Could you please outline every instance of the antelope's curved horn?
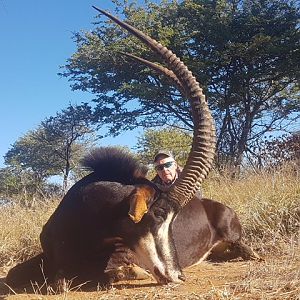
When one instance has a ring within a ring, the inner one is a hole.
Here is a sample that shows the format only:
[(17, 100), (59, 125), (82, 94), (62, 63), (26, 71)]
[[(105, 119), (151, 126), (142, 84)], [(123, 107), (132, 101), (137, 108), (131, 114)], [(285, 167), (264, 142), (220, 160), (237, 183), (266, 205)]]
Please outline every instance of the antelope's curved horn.
[(121, 54), (135, 60), (140, 62), (154, 70), (158, 73), (162, 74), (171, 80), (177, 87), (181, 93), (182, 94), (186, 96), (186, 92), (183, 87), (181, 83), (177, 77), (172, 70), (170, 70), (167, 68), (158, 64), (152, 62), (144, 59), (135, 55), (119, 51), (117, 51)]
[(208, 174), (212, 166), (215, 150), (215, 146), (216, 142), (214, 122), (206, 101), (198, 82), (192, 74), (179, 58), (169, 50), (153, 39), (132, 26), (120, 20), (108, 13), (94, 6), (96, 10), (105, 15), (139, 39), (164, 59), (179, 81), (188, 97), (191, 106), (194, 126), (193, 144), (185, 166), (180, 177), (167, 193), (170, 200), (178, 201), (181, 206), (186, 205), (190, 199), (194, 196), (195, 192), (200, 188), (201, 184)]

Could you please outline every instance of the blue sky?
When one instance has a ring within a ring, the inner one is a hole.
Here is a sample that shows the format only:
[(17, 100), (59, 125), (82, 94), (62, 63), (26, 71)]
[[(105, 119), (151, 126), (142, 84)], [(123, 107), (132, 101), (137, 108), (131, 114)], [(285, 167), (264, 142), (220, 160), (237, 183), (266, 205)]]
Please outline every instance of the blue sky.
[[(27, 132), (36, 128), (46, 117), (55, 116), (56, 112), (60, 111), (70, 103), (77, 104), (92, 99), (92, 94), (72, 91), (67, 80), (56, 75), (60, 70), (60, 66), (65, 64), (66, 60), (76, 51), (76, 46), (72, 39), (72, 33), (82, 30), (91, 30), (93, 27), (92, 23), (97, 13), (91, 6), (95, 5), (111, 12), (114, 7), (111, 1), (87, 0), (50, 0), (46, 1), (30, 0), (23, 1), (17, 0), (0, 0), (0, 38), (1, 42), (0, 53), (0, 64), (1, 68), (0, 77), (0, 167), (3, 167), (3, 156), (15, 141)], [(115, 138), (107, 138), (101, 141), (102, 145), (108, 144), (113, 145), (117, 144), (131, 147), (135, 145), (137, 132), (133, 133), (129, 132)]]

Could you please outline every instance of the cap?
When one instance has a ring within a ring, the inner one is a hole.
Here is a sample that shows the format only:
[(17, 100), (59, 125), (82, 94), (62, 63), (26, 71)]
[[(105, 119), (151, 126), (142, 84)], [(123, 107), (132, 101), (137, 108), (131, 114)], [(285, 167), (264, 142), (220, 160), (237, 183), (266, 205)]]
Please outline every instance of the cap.
[(154, 158), (154, 162), (156, 162), (159, 156), (165, 156), (170, 157), (174, 159), (174, 157), (171, 151), (165, 150), (159, 150), (156, 154)]

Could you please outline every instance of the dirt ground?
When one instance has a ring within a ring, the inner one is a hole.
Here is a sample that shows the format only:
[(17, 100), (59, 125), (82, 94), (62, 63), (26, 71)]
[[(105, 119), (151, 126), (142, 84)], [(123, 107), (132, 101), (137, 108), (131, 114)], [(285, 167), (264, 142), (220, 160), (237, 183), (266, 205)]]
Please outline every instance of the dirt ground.
[(150, 278), (146, 280), (127, 281), (115, 283), (111, 288), (103, 291), (96, 290), (90, 291), (83, 291), (79, 288), (65, 292), (61, 294), (49, 295), (43, 295), (38, 292), (38, 287), (34, 293), (14, 294), (14, 290), (8, 293), (4, 284), (5, 275), (2, 271), (1, 278), (0, 299), (16, 300), (23, 299), (34, 299), (38, 300), (53, 299), (125, 299), (220, 299), (300, 299), (300, 264), (299, 255), (293, 257), (269, 257), (262, 261), (238, 261), (215, 264), (204, 262), (196, 266), (191, 267), (185, 270), (185, 274), (187, 278), (186, 282), (179, 284), (171, 284), (164, 286), (157, 285), (154, 280)]

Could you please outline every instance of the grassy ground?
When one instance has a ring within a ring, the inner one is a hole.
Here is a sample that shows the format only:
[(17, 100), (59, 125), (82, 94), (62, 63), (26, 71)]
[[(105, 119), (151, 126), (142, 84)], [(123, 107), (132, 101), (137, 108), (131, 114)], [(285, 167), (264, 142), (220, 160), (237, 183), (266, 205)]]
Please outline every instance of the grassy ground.
[[(236, 261), (219, 264), (204, 263), (186, 270), (187, 281), (180, 285), (159, 286), (151, 279), (144, 281), (121, 282), (106, 291), (96, 291), (88, 292), (69, 290), (62, 294), (50, 295), (40, 295), (38, 286), (33, 294), (14, 295), (12, 290), (10, 296), (0, 292), (0, 299), (127, 299), (300, 299), (300, 186), (299, 174), (292, 169), (286, 169), (271, 173), (247, 174), (243, 179), (235, 180), (222, 176), (212, 174), (205, 184), (204, 189), (206, 197), (211, 197), (229, 205), (238, 213), (244, 228), (244, 239), (249, 244), (263, 257), (265, 261), (256, 261), (244, 262)], [(18, 262), (23, 261), (39, 251), (39, 243), (38, 238), (41, 228), (57, 205), (58, 201), (50, 201), (46, 203), (37, 203), (33, 208), (27, 209), (17, 205), (13, 207), (1, 208), (0, 221), (0, 266), (2, 281), (8, 269)]]

